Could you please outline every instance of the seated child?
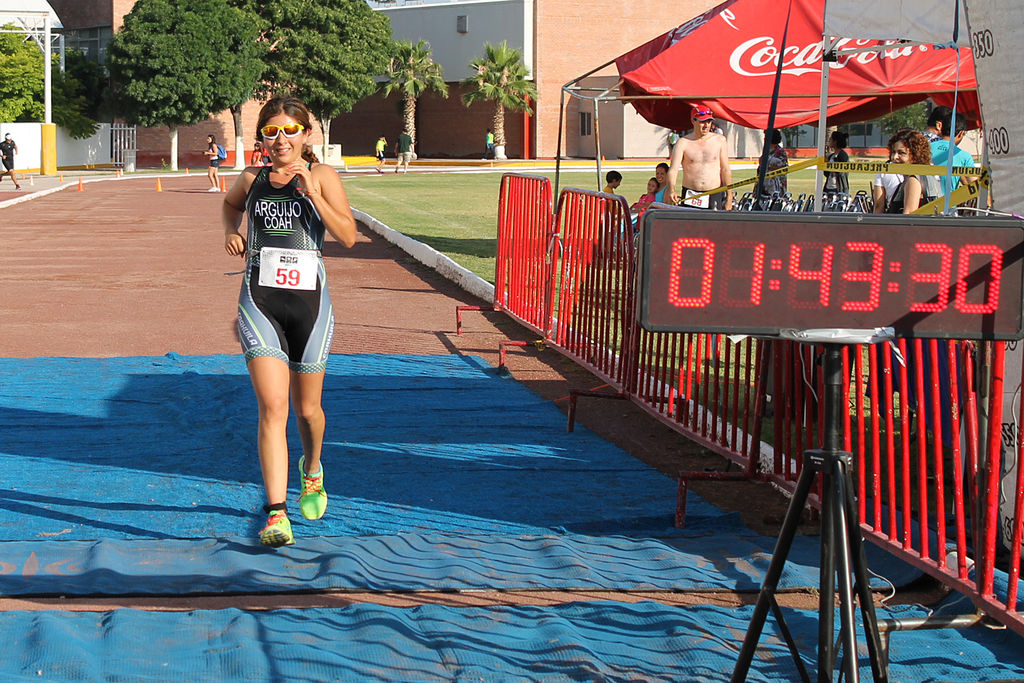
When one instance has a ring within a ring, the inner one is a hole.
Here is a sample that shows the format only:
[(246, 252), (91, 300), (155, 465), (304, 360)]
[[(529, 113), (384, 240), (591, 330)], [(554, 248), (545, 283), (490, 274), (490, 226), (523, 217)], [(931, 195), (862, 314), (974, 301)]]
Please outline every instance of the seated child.
[(637, 202), (630, 207), (631, 211), (639, 211), (645, 209), (647, 206), (655, 201), (655, 194), (659, 188), (659, 184), (656, 177), (653, 177), (648, 180), (646, 194), (642, 195)]

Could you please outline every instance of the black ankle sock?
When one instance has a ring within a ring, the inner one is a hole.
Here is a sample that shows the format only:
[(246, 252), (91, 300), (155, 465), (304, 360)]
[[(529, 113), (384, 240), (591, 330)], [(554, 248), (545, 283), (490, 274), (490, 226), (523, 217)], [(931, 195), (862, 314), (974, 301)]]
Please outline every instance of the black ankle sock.
[(278, 510), (283, 511), (287, 514), (287, 503), (281, 502), (283, 503), (271, 504), (267, 504), (263, 506), (264, 512), (268, 514), (274, 511)]

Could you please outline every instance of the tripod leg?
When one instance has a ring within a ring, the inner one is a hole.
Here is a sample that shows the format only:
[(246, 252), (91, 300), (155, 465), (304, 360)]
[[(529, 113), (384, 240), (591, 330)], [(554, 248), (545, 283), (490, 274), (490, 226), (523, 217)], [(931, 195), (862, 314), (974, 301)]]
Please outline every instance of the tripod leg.
[(733, 682), (745, 681), (754, 654), (783, 569), (794, 538), (799, 520), (816, 472), (806, 465), (802, 470), (793, 496), (790, 502), (768, 571), (766, 575), (731, 678)]
[(844, 493), (843, 497), (847, 527), (850, 540), (850, 546), (853, 550), (853, 570), (855, 581), (854, 587), (860, 602), (865, 635), (872, 669), (873, 679), (876, 683), (888, 683), (888, 669), (887, 660), (882, 659), (883, 648), (868, 577), (863, 535), (861, 531), (849, 472), (844, 467)]
[(829, 472), (825, 470), (823, 474), (820, 535), (819, 604), (818, 652), (817, 667), (819, 681), (830, 681), (835, 661), (834, 634), (836, 533), (836, 512), (834, 508), (834, 493)]
[(771, 601), (771, 606), (772, 612), (776, 619), (780, 630), (794, 660), (801, 678), (804, 683), (810, 683), (810, 678), (800, 654), (796, 642), (791, 633), (786, 622), (783, 614), (773, 595)]
[(831, 476), (832, 500), (835, 524), (834, 529), (838, 542), (837, 548), (838, 558), (838, 582), (840, 597), (841, 638), (843, 653), (842, 667), (848, 683), (857, 683), (859, 679), (857, 656), (856, 633), (851, 575), (850, 537), (847, 512), (845, 504), (847, 487), (846, 488), (845, 470), (838, 458), (833, 464)]

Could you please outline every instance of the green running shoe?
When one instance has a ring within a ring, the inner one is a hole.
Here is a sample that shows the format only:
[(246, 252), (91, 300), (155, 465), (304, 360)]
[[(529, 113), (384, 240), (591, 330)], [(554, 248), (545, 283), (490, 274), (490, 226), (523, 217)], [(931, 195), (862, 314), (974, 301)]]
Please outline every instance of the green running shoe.
[(322, 464), (320, 475), (313, 477), (307, 476), (304, 467), (304, 456), (299, 459), (299, 466), (302, 491), (299, 498), (299, 505), (303, 516), (309, 520), (316, 520), (322, 518), (326, 510), (328, 497), (324, 487), (324, 476)]
[(266, 525), (260, 532), (259, 537), (261, 544), (272, 547), (279, 547), (285, 545), (290, 545), (294, 543), (294, 539), (290, 522), (285, 511), (281, 510), (275, 510), (269, 513)]

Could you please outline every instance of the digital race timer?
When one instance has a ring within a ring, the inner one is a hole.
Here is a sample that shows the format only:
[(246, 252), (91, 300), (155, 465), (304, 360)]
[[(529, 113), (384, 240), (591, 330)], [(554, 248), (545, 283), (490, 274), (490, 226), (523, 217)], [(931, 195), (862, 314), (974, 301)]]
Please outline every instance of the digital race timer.
[(781, 329), (894, 328), (897, 336), (967, 339), (1021, 339), (1024, 289), (1024, 223), (1016, 219), (890, 216), (853, 214), (745, 213), (653, 209), (643, 215), (639, 260), (639, 316), (642, 327), (654, 331), (714, 332), (774, 335)]

